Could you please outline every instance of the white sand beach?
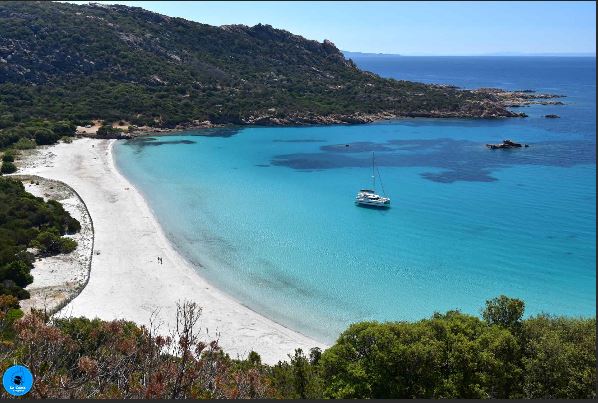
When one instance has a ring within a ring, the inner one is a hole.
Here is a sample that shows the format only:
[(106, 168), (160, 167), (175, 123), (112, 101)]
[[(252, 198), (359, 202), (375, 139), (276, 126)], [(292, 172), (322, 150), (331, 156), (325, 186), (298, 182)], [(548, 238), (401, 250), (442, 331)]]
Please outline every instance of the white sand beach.
[[(313, 347), (327, 348), (327, 346), (264, 317), (239, 303), (234, 298), (215, 288), (202, 278), (191, 265), (177, 253), (164, 234), (141, 194), (117, 171), (110, 152), (114, 140), (97, 140), (84, 138), (76, 140), (71, 144), (60, 144), (39, 149), (21, 164), (20, 174), (32, 174), (65, 182), (77, 191), (86, 204), (95, 228), (94, 249), (89, 282), (79, 295), (58, 314), (106, 319), (125, 319), (148, 325), (152, 314), (157, 311), (157, 318), (162, 324), (161, 330), (166, 335), (175, 322), (176, 302), (186, 300), (193, 301), (202, 307), (201, 326), (206, 340), (218, 339), (223, 349), (233, 357), (245, 357), (252, 350), (258, 352), (266, 364), (283, 360), (298, 347), (306, 351)], [(163, 264), (158, 263), (157, 256), (163, 257)]]

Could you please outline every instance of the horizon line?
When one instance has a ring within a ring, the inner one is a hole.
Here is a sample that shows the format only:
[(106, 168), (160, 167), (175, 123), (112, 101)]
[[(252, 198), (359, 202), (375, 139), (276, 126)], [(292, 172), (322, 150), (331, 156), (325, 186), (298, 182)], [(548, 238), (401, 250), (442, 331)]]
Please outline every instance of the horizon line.
[(584, 52), (549, 52), (529, 53), (507, 52), (468, 54), (445, 54), (423, 53), (396, 53), (374, 52), (340, 50), (343, 53), (357, 54), (382, 57), (385, 56), (421, 57), (581, 57), (596, 58), (596, 53)]

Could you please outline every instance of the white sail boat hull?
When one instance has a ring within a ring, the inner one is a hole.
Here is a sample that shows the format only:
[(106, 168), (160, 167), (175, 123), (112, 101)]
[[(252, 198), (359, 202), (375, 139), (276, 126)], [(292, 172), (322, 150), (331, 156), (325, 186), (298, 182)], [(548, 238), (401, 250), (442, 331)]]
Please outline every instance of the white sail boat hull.
[(365, 201), (359, 200), (361, 201), (356, 201), (356, 204), (360, 206), (373, 207), (379, 208), (386, 209), (390, 208), (390, 203), (375, 202), (369, 201)]
[(375, 187), (376, 183), (375, 178), (375, 164), (374, 155), (372, 152), (372, 185), (374, 190), (366, 189), (361, 189), (358, 193), (355, 199), (355, 205), (366, 207), (383, 208), (383, 209), (390, 208), (390, 198), (381, 196), (375, 193)]
[(360, 192), (357, 196), (355, 200), (355, 204), (362, 206), (382, 208), (390, 208), (390, 198), (382, 197), (373, 193), (366, 193)]

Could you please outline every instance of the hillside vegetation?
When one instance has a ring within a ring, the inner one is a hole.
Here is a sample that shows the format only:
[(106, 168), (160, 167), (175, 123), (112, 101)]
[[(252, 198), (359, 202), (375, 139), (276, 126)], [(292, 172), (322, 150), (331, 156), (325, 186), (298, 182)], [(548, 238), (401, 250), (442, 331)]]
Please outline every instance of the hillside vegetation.
[(26, 191), (22, 183), (16, 180), (0, 178), (0, 296), (14, 296), (17, 300), (29, 298), (29, 294), (25, 287), (33, 282), (33, 277), (30, 273), (36, 256), (41, 257), (72, 252), (77, 246), (75, 241), (62, 235), (78, 232), (80, 228), (80, 223), (66, 212), (60, 203), (54, 200), (44, 201), (41, 197), (36, 197)]
[(243, 359), (232, 359), (214, 342), (202, 340), (203, 331), (192, 330), (200, 318), (198, 306), (187, 302), (178, 307), (178, 330), (169, 337), (157, 336), (156, 329), (139, 327), (132, 323), (121, 321), (108, 322), (83, 318), (58, 319), (50, 322), (40, 314), (29, 315), (19, 321), (12, 297), (0, 296), (0, 372), (17, 361), (32, 369), (35, 383), (28, 397), (35, 398), (455, 398), (596, 398), (596, 320), (542, 316), (522, 320), (524, 302), (503, 296), (486, 302), (483, 319), (452, 310), (418, 322), (358, 323), (348, 328), (328, 350), (297, 351), (286, 361), (271, 366), (261, 363), (259, 355), (253, 352)]
[(397, 116), (464, 117), (505, 117), (517, 115), (507, 110), (494, 95), (445, 87), (388, 79), (360, 70), (329, 41), (319, 43), (267, 25), (246, 26), (236, 25), (217, 27), (161, 15), (138, 8), (115, 5), (79, 5), (43, 2), (1, 2), (0, 10), (0, 130), (26, 124), (32, 119), (81, 122), (96, 119), (111, 121), (124, 120), (133, 124), (166, 127), (213, 124), (267, 124), (352, 123)]

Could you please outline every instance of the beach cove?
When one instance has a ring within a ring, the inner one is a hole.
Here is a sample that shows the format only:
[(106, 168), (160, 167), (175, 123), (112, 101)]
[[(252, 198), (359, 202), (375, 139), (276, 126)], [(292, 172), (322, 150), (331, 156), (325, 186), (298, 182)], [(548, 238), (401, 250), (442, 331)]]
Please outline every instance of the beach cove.
[[(266, 317), (330, 344), (352, 323), (363, 321), (417, 321), (454, 308), (476, 316), (486, 300), (502, 294), (524, 300), (528, 316), (548, 312), (555, 315), (590, 316), (595, 313), (595, 212), (595, 153), (591, 142), (580, 135), (562, 136), (517, 120), (481, 121), (409, 119), (364, 125), (296, 127), (256, 127), (191, 131), (174, 135), (139, 138), (115, 143), (115, 160), (119, 169), (143, 194), (171, 242), (206, 280)], [(375, 189), (393, 199), (391, 209), (379, 211), (354, 206), (356, 190), (371, 186), (371, 157), (373, 151), (382, 180)], [(484, 145), (505, 137), (531, 145), (515, 150), (490, 150)]]
[[(212, 286), (196, 273), (189, 263), (178, 254), (166, 238), (140, 193), (118, 171), (113, 162), (111, 152), (114, 140), (95, 140), (84, 138), (69, 144), (62, 143), (54, 146), (40, 148), (24, 162), (20, 174), (35, 175), (64, 182), (76, 190), (87, 205), (95, 227), (94, 252), (88, 284), (78, 296), (59, 312), (59, 316), (82, 316), (106, 320), (119, 319), (131, 320), (139, 324), (149, 325), (151, 319), (161, 324), (160, 331), (167, 335), (176, 322), (176, 303), (186, 300), (195, 302), (203, 309), (199, 325), (206, 341), (217, 340), (230, 356), (245, 358), (252, 349), (260, 354), (263, 362), (272, 363), (283, 360), (298, 347), (307, 351), (312, 347), (326, 348), (324, 344), (289, 329), (258, 314)], [(158, 261), (158, 256), (162, 258), (162, 265)]]
[[(366, 124), (309, 127), (235, 127), (192, 130), (125, 141), (80, 140), (43, 149), (24, 171), (88, 187), (84, 200), (99, 205), (89, 209), (108, 218), (101, 231), (116, 239), (95, 247), (102, 274), (69, 308), (76, 315), (125, 318), (145, 323), (158, 307), (172, 315), (177, 295), (195, 295), (191, 283), (217, 292), (227, 303), (205, 306), (203, 323), (211, 338), (230, 330), (225, 350), (241, 356), (251, 350), (277, 352), (264, 360), (285, 358), (296, 347), (331, 344), (349, 324), (365, 320), (409, 320), (427, 318), (435, 312), (458, 309), (476, 316), (485, 300), (503, 294), (523, 299), (529, 316), (545, 312), (558, 315), (595, 316), (595, 60), (546, 60), (542, 65), (530, 59), (400, 58), (367, 68), (394, 77), (394, 70), (412, 79), (449, 82), (464, 86), (526, 87), (566, 95), (566, 105), (533, 106), (524, 109), (529, 118), (506, 120), (404, 119)], [(353, 206), (356, 189), (370, 185), (371, 153), (374, 153), (393, 207), (387, 212), (368, 211)], [(530, 145), (530, 148), (505, 152), (486, 150), (485, 144), (510, 138)], [(178, 273), (173, 280), (162, 268), (173, 263)], [(558, 113), (560, 119), (545, 119), (546, 113)], [(500, 63), (502, 70), (490, 70), (489, 64)], [(260, 320), (243, 321), (245, 313)], [(280, 338), (289, 342), (279, 349)]]

